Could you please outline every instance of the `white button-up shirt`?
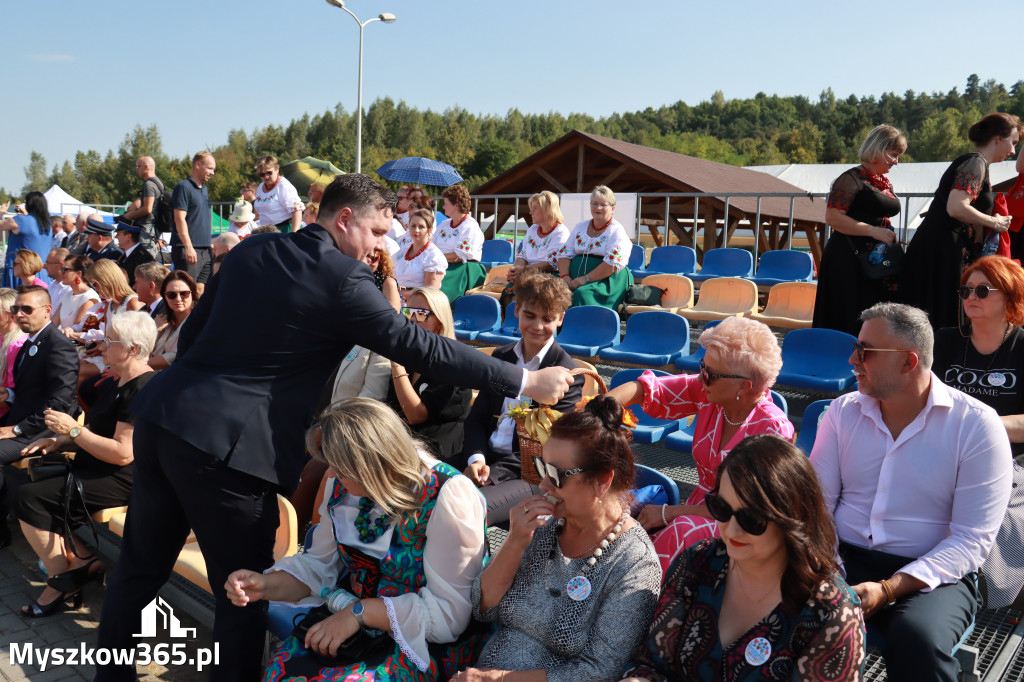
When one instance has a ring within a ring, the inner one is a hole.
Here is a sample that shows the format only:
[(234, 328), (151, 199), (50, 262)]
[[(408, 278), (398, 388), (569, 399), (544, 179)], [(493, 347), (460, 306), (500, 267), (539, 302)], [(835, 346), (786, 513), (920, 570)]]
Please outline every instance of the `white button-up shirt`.
[(899, 570), (924, 582), (929, 590), (942, 584), (952, 583), (980, 567), (991, 548), (1007, 508), (1012, 480), (1012, 457), (1005, 429), (996, 412), (976, 399), (946, 386), (933, 373), (926, 406), (894, 441), (883, 420), (878, 399), (856, 392), (837, 398), (825, 412), (810, 459), (818, 473), (827, 507), (833, 512), (840, 539), (858, 546), (917, 559)]

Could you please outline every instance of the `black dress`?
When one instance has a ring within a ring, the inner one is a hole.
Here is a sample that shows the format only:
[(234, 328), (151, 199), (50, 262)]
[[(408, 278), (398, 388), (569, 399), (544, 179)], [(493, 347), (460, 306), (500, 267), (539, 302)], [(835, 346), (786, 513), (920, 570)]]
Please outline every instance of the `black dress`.
[[(833, 329), (856, 335), (860, 328), (859, 316), (862, 311), (878, 302), (893, 300), (894, 278), (872, 280), (864, 277), (850, 241), (859, 249), (871, 249), (875, 242), (871, 237), (848, 236), (834, 230), (825, 247), (820, 267), (812, 327)], [(833, 184), (828, 200), (828, 207), (840, 210), (853, 219), (874, 226), (889, 226), (889, 219), (900, 212), (900, 203), (889, 187), (882, 189), (872, 183), (870, 173), (861, 165), (841, 174)]]
[[(105, 462), (78, 448), (73, 461), (73, 470), (82, 483), (85, 501), (90, 511), (127, 505), (132, 488), (133, 464), (117, 465)], [(16, 512), (18, 519), (36, 528), (56, 533), (64, 533), (64, 501), (63, 497), (64, 477), (58, 476), (49, 479), (24, 484), (18, 490)], [(131, 404), (137, 394), (156, 373), (149, 371), (119, 386), (114, 381), (102, 389), (89, 413), (88, 429), (98, 436), (112, 439), (118, 422), (135, 424), (135, 417), (130, 411)], [(72, 507), (71, 527), (74, 528), (86, 522), (86, 514), (80, 507), (76, 494)]]
[[(413, 389), (420, 397), (428, 412), (427, 421), (414, 425), (409, 425), (415, 435), (426, 442), (435, 457), (444, 462), (451, 462), (456, 455), (461, 455), (463, 445), (464, 423), (471, 409), (472, 390), (435, 380), (431, 377), (421, 375), (413, 384)], [(386, 402), (402, 419), (406, 420), (404, 412), (398, 400), (393, 380), (389, 386)]]
[(951, 217), (947, 211), (947, 203), (952, 190), (964, 190), (971, 198), (971, 205), (983, 214), (991, 215), (994, 207), (994, 196), (991, 190), (988, 163), (975, 152), (957, 158), (943, 174), (927, 214), (909, 246), (901, 275), (900, 294), (903, 302), (927, 311), (934, 329), (957, 326), (960, 307), (957, 291), (964, 267), (977, 258), (981, 250), (975, 243), (975, 227)]

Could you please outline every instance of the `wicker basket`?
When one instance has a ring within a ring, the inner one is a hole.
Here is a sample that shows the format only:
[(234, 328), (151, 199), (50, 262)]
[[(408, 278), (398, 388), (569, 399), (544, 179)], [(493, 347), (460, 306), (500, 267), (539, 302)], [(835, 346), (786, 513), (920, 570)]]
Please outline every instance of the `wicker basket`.
[[(522, 480), (533, 485), (538, 485), (541, 481), (533, 461), (533, 456), (542, 457), (543, 445), (537, 440), (530, 437), (525, 430), (524, 418), (516, 418), (516, 430), (519, 436)], [(595, 380), (598, 388), (598, 395), (608, 392), (604, 381), (597, 372), (589, 369), (578, 368), (572, 371), (573, 376), (582, 374)]]

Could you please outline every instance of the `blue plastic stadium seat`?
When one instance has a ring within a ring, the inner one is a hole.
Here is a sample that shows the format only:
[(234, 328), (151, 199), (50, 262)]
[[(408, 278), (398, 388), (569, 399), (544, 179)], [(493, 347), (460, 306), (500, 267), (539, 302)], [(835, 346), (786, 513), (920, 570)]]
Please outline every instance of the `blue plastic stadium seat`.
[(476, 337), (476, 341), (486, 344), (492, 344), (500, 346), (515, 342), (521, 339), (519, 328), (518, 318), (516, 314), (515, 304), (513, 300), (506, 308), (504, 320), (499, 329), (492, 331), (486, 331), (482, 332)]
[(818, 427), (819, 420), (822, 414), (832, 401), (830, 400), (821, 400), (810, 403), (805, 409), (802, 418), (799, 432), (795, 444), (809, 456), (813, 448)]
[(513, 246), (512, 243), (503, 239), (485, 240), (482, 246), (482, 254), (480, 263), (486, 268), (490, 268), (498, 265), (509, 264), (513, 262), (514, 258)]
[(813, 259), (809, 253), (791, 250), (774, 250), (765, 252), (760, 257), (756, 273), (751, 279), (759, 286), (773, 286), (779, 283), (797, 281), (812, 281), (814, 272)]
[(678, 487), (674, 480), (658, 470), (638, 464), (635, 467), (635, 477), (634, 488), (640, 488), (652, 485), (662, 485), (668, 497), (668, 505), (676, 505), (680, 504), (680, 497)]
[(643, 271), (645, 266), (646, 251), (641, 245), (633, 244), (627, 266), (629, 269), (635, 273)]
[(597, 354), (600, 359), (607, 362), (659, 367), (673, 362), (689, 349), (689, 325), (686, 319), (672, 312), (656, 311), (635, 313), (628, 318), (625, 336), (620, 344), (612, 348), (604, 348)]
[(574, 306), (566, 311), (562, 328), (556, 339), (560, 346), (571, 355), (585, 357), (595, 356), (603, 348), (619, 345), (620, 320), (616, 311), (600, 306)]
[[(699, 362), (705, 357), (705, 349), (699, 345), (697, 350), (694, 354), (682, 356), (674, 361), (675, 366), (683, 373), (694, 374), (699, 371)], [(710, 328), (719, 324), (722, 320), (714, 320), (706, 323), (702, 330)]]
[[(694, 418), (689, 425), (685, 425), (685, 419), (679, 430), (665, 438), (664, 446), (669, 449), (688, 453), (692, 451), (692, 444), (695, 430), (696, 418)], [(788, 403), (782, 395), (773, 390), (771, 396), (774, 404), (788, 416)]]
[(460, 340), (475, 340), (482, 331), (493, 331), (499, 328), (501, 321), (500, 303), (495, 299), (484, 295), (468, 295), (457, 298), (453, 310), (456, 338)]
[(777, 379), (778, 384), (804, 388), (829, 393), (840, 393), (852, 388), (855, 382), (849, 361), (856, 338), (849, 334), (829, 329), (812, 328), (791, 330), (785, 337), (782, 348), (783, 366)]
[[(633, 431), (633, 443), (650, 444), (659, 441), (666, 435), (674, 432), (685, 425), (685, 420), (673, 420), (659, 419), (649, 416), (638, 404), (630, 407), (637, 419), (638, 425)], [(609, 389), (613, 389), (625, 383), (636, 380), (645, 369), (624, 369), (617, 372), (612, 378), (609, 385)], [(658, 370), (650, 370), (657, 376), (670, 376), (670, 373)]]
[(689, 276), (694, 282), (703, 282), (714, 277), (740, 277), (749, 278), (754, 274), (752, 254), (744, 249), (734, 248), (718, 248), (709, 250), (705, 254), (701, 272)]
[(696, 252), (692, 248), (679, 245), (657, 247), (652, 251), (649, 264), (643, 269), (634, 269), (634, 275), (643, 276), (654, 274), (676, 274), (689, 276), (695, 272), (697, 263)]

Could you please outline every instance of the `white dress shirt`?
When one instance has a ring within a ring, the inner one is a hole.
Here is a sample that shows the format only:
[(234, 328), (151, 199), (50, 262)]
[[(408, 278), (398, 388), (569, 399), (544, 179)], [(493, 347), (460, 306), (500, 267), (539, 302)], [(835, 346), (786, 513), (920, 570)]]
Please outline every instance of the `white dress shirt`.
[(925, 591), (956, 581), (980, 567), (991, 548), (1007, 508), (1012, 480), (1012, 457), (1005, 429), (996, 412), (976, 399), (946, 386), (933, 373), (926, 406), (894, 441), (882, 418), (879, 401), (858, 391), (838, 398), (829, 406), (819, 427), (810, 460), (818, 473), (827, 507), (832, 511), (841, 541), (895, 555), (918, 558), (899, 570), (926, 583)]

